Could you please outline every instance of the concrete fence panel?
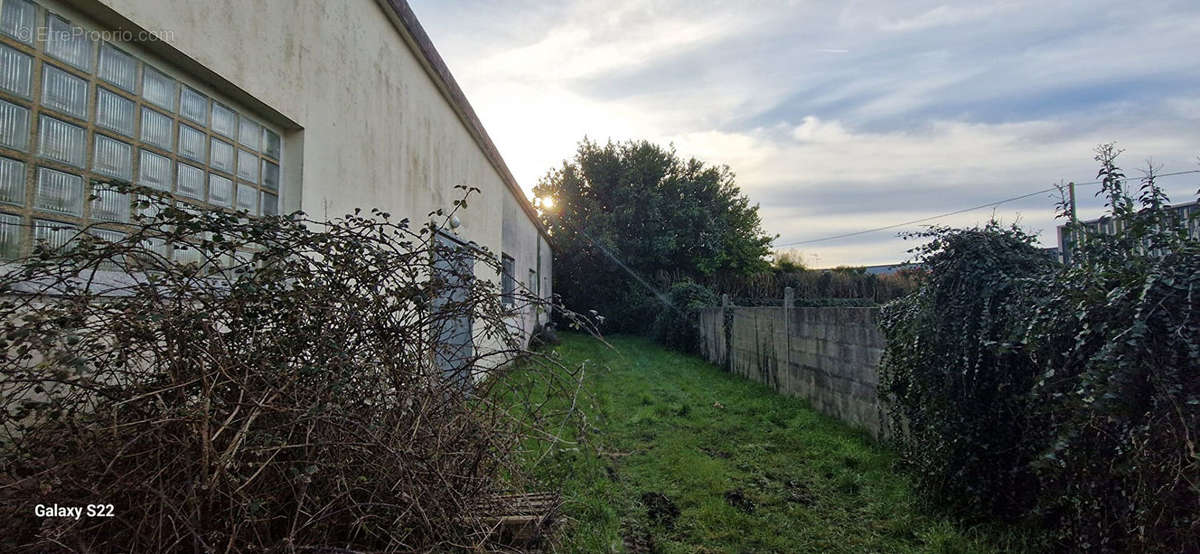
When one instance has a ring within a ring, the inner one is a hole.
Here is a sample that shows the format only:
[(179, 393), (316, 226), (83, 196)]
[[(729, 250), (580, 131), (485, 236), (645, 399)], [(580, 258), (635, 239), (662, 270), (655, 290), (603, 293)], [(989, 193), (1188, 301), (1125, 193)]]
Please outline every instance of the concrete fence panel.
[(740, 376), (766, 384), (778, 392), (807, 399), (816, 410), (868, 431), (878, 438), (884, 436), (883, 411), (877, 393), (877, 369), (884, 347), (884, 337), (878, 324), (879, 308), (794, 308), (786, 301), (784, 307), (741, 307), (725, 306), (703, 310), (700, 317), (702, 352), (708, 360)]

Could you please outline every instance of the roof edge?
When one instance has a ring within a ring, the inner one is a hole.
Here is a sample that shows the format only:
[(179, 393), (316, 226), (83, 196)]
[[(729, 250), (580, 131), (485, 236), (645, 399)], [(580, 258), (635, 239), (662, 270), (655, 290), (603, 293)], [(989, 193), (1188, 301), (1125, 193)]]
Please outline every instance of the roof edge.
[(423, 67), (449, 102), (478, 145), (542, 237), (551, 245), (548, 231), (542, 223), (536, 211), (511, 173), (469, 102), (406, 0), (376, 0), (389, 11), (389, 16), (401, 31), (404, 38), (419, 54)]

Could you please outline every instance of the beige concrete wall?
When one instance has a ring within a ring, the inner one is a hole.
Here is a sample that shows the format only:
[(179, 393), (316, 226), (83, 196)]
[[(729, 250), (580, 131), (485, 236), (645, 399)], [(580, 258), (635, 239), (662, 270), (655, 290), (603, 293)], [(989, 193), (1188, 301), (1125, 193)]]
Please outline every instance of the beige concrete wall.
[(166, 31), (170, 46), (296, 124), (286, 135), (285, 166), (294, 162), (301, 167), (290, 167), (285, 208), (303, 210), (317, 217), (337, 217), (358, 208), (377, 208), (420, 222), (433, 210), (451, 208), (451, 202), (460, 196), (454, 185), (471, 185), (484, 191), (460, 216), (463, 224), (457, 231), (462, 238), (500, 252), (503, 206), (512, 194), (385, 10), (375, 0), (97, 0), (138, 27), (152, 31)]
[(868, 431), (877, 438), (886, 435), (883, 410), (877, 394), (878, 376), (876, 371), (886, 342), (877, 322), (878, 308), (826, 308), (728, 307), (705, 309), (700, 316), (701, 351), (708, 360), (746, 378), (766, 384), (778, 392), (807, 399), (816, 410)]
[[(286, 211), (300, 209), (317, 218), (335, 218), (359, 208), (378, 208), (420, 224), (436, 209), (450, 210), (461, 194), (456, 184), (482, 189), (458, 215), (463, 224), (453, 232), (458, 238), (485, 246), (494, 253), (506, 252), (518, 260), (516, 278), (525, 284), (529, 268), (537, 266), (539, 248), (547, 246), (512, 191), (428, 70), (389, 6), (370, 0), (67, 0), (70, 7), (108, 27), (148, 30), (166, 39), (166, 44), (133, 45), (130, 49), (166, 60), (208, 91), (262, 110), (261, 116), (284, 132), (282, 208)], [(549, 250), (542, 252), (544, 290), (549, 294)], [(477, 264), (477, 277), (496, 280), (499, 276), (484, 264)], [(531, 330), (532, 320), (519, 323)]]

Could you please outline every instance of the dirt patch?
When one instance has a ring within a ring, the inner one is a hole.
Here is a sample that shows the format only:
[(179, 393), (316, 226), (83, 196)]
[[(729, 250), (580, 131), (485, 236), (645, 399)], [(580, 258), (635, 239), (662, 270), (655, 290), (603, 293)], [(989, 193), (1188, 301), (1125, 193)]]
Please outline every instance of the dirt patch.
[(653, 492), (649, 492), (642, 495), (642, 502), (647, 508), (647, 513), (651, 521), (668, 529), (673, 529), (676, 519), (680, 516), (680, 511), (673, 501), (661, 493)]
[(786, 501), (799, 504), (806, 506), (812, 506), (815, 502), (815, 497), (810, 489), (805, 483), (794, 480), (789, 480), (785, 483), (787, 491)]
[(751, 499), (746, 496), (741, 488), (732, 490), (726, 492), (724, 496), (726, 501), (733, 507), (744, 513), (753, 513), (755, 509), (755, 505)]
[(625, 523), (622, 527), (622, 540), (625, 552), (632, 554), (649, 554), (657, 551), (653, 536), (646, 530), (637, 528)]
[(719, 449), (707, 447), (701, 447), (700, 450), (709, 456), (713, 458), (724, 459), (728, 459), (732, 456), (730, 453)]

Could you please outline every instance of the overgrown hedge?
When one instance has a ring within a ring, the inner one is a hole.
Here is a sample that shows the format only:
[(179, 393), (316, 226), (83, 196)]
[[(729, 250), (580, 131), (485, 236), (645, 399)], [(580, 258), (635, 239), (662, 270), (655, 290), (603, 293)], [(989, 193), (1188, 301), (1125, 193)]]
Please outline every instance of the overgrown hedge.
[(700, 353), (701, 338), (698, 324), (700, 310), (720, 304), (718, 297), (706, 287), (690, 281), (682, 281), (672, 285), (667, 294), (666, 303), (660, 304), (660, 310), (654, 320), (651, 329), (651, 336), (659, 343), (677, 350), (690, 353)]
[(888, 345), (880, 371), (880, 391), (890, 400), (892, 421), (903, 457), (932, 498), (974, 514), (1026, 521), (1051, 529), (1060, 549), (1105, 552), (1188, 552), (1200, 547), (1200, 464), (1194, 443), (1200, 434), (1200, 243), (1187, 235), (1186, 222), (1172, 221), (1163, 207), (1167, 201), (1151, 176), (1142, 180), (1136, 199), (1125, 191), (1125, 177), (1114, 163), (1118, 151), (1107, 145), (1098, 151), (1104, 195), (1120, 231), (1112, 236), (1087, 234), (1081, 229), (1075, 264), (1065, 267), (1050, 261), (1033, 246), (1033, 238), (1015, 228), (933, 229), (923, 235), (931, 240), (916, 253), (929, 272), (917, 293), (886, 306), (883, 323)]
[[(544, 412), (546, 404), (515, 401), (534, 388), (540, 394), (572, 394), (577, 381), (568, 373), (533, 364), (519, 383), (499, 378), (500, 362), (515, 355), (552, 362), (522, 349), (494, 283), (475, 279), (469, 264), (442, 263), (470, 252), (435, 240), (436, 228), (391, 220), (387, 214), (351, 215), (332, 221), (309, 221), (301, 214), (260, 218), (215, 211), (195, 212), (161, 204), (162, 198), (140, 204), (138, 213), (158, 203), (157, 217), (135, 220), (121, 237), (110, 241), (83, 229), (66, 247), (41, 249), (0, 272), (0, 441), (0, 552), (293, 552), (302, 547), (337, 547), (378, 553), (485, 548), (492, 528), (473, 507), (486, 494), (522, 485), (521, 450), (536, 440), (551, 440), (567, 414)], [(34, 515), (37, 506), (113, 505), (112, 517), (45, 518)], [(474, 351), (447, 352), (445, 338), (462, 318), (472, 318)], [(484, 249), (472, 255), (498, 272), (498, 260)], [(519, 290), (519, 306), (541, 302)]]

